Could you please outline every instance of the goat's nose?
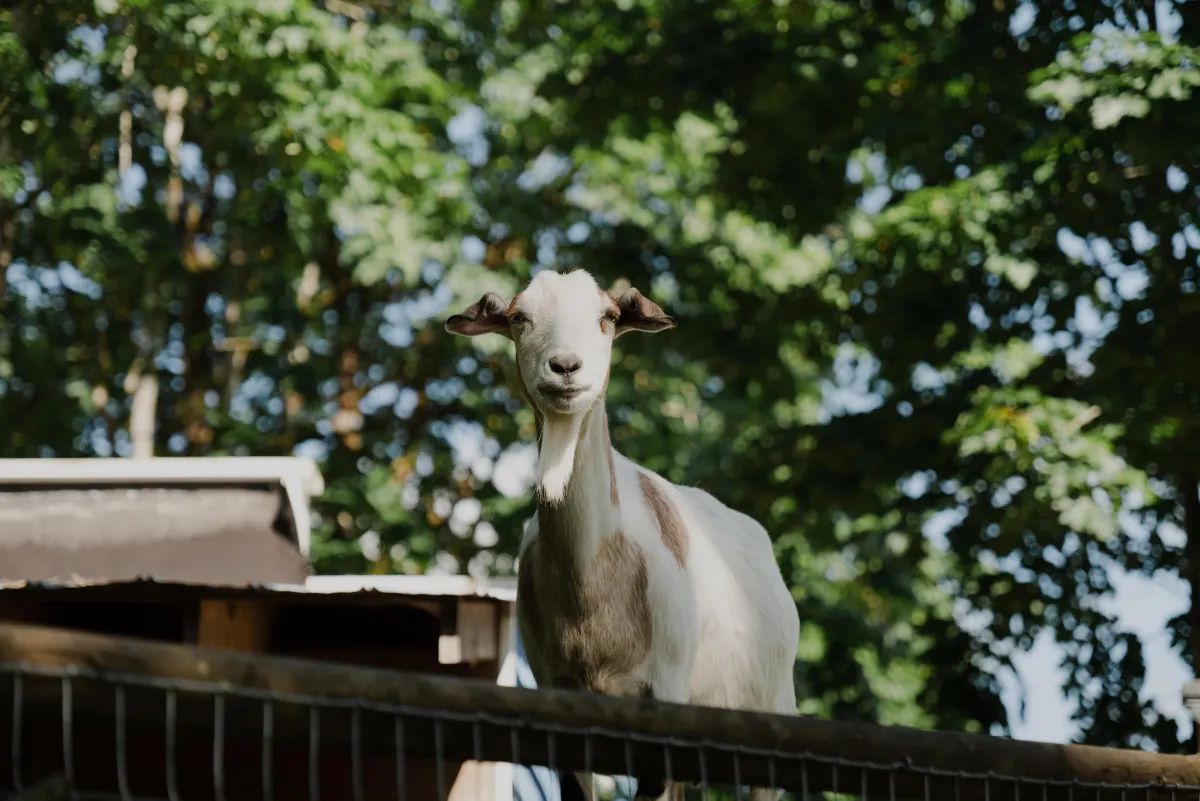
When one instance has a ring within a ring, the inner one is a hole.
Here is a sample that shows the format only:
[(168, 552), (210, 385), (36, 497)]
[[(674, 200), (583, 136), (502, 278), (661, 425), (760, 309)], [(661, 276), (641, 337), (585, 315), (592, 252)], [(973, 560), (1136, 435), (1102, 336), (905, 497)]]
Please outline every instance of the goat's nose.
[(550, 356), (548, 361), (550, 368), (554, 373), (562, 375), (570, 375), (578, 371), (581, 366), (581, 360), (576, 354), (569, 352), (560, 352)]

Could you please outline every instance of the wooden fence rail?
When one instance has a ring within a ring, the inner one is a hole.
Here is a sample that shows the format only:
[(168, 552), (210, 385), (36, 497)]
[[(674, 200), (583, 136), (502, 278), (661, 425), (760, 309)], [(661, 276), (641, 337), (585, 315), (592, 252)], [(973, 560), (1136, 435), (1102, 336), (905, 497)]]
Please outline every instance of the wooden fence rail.
[(563, 691), (506, 688), (479, 681), (280, 659), (19, 625), (0, 625), (0, 678), (0, 767), (7, 761), (17, 785), (63, 770), (76, 785), (100, 786), (125, 797), (252, 799), (359, 799), (444, 797), (448, 773), (467, 760), (543, 765), (615, 775), (656, 773), (708, 785), (777, 786), (799, 794), (832, 791), (869, 799), (978, 799), (982, 801), (1200, 799), (1199, 758), (1073, 745), (1061, 745), (688, 706)]

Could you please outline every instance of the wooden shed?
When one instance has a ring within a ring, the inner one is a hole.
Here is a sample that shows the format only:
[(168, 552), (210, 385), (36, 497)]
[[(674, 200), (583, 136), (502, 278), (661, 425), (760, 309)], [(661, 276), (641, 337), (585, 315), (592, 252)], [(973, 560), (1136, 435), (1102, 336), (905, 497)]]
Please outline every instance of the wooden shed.
[[(309, 498), (322, 490), (315, 464), (302, 459), (162, 459), (138, 460), (0, 460), (0, 620), (247, 652), (474, 678), (511, 685), (516, 684), (517, 658), (514, 637), (515, 586), (512, 582), (480, 583), (467, 576), (312, 576), (308, 571)], [(449, 799), (512, 799), (512, 775), (509, 766), (456, 764)], [(304, 797), (307, 787), (279, 786), (280, 797)], [(414, 765), (414, 792), (432, 779)], [(338, 799), (337, 786), (322, 798)]]

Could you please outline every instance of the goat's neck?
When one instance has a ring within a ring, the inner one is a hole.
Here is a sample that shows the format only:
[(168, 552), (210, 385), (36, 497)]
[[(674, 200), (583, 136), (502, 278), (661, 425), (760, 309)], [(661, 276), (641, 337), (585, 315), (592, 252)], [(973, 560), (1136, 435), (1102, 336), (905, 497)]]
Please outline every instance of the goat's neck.
[(538, 499), (539, 543), (560, 558), (569, 559), (579, 569), (584, 569), (594, 556), (603, 541), (619, 529), (618, 495), (614, 488), (613, 455), (603, 398), (583, 417), (571, 475), (562, 501), (555, 505)]

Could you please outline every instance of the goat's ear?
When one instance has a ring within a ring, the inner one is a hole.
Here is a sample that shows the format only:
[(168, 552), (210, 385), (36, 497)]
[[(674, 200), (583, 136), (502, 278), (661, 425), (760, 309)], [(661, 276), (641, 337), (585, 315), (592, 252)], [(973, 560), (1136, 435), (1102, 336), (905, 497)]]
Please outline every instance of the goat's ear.
[(657, 304), (646, 298), (635, 288), (630, 288), (614, 299), (620, 314), (616, 329), (616, 337), (633, 330), (653, 333), (660, 332), (677, 326), (675, 320), (664, 312)]
[(496, 294), (489, 292), (484, 295), (475, 303), (459, 314), (451, 316), (445, 323), (445, 330), (450, 333), (466, 336), (477, 336), (482, 334), (497, 333), (509, 336), (510, 324), (507, 314), (509, 304)]

